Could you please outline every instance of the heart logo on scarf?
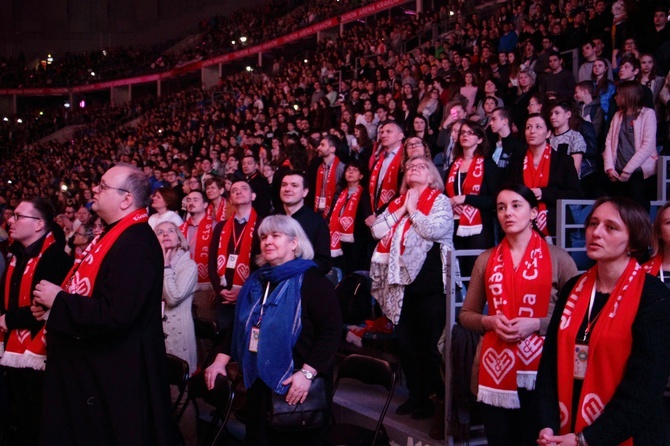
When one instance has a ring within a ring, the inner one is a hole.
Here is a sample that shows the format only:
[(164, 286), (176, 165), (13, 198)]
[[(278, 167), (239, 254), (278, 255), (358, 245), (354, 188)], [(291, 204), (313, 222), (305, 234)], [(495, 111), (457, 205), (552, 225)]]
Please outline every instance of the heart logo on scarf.
[(202, 278), (206, 278), (208, 274), (207, 267), (206, 265), (201, 263), (202, 264), (198, 264), (197, 268), (198, 272), (198, 276)]
[(548, 211), (544, 210), (546, 211), (539, 212), (537, 217), (536, 219), (536, 223), (537, 227), (541, 230), (544, 230), (547, 226), (547, 217)]
[(249, 277), (250, 269), (248, 265), (241, 263), (236, 267), (237, 272), (243, 280), (245, 280)]
[(340, 239), (340, 233), (336, 231), (331, 233), (331, 247), (336, 247), (339, 245)]
[(569, 413), (565, 404), (561, 402), (559, 402), (559, 410), (560, 414), (559, 415), (560, 427), (564, 427), (568, 422), (569, 417)]
[(465, 216), (467, 218), (468, 222), (472, 222), (475, 217), (477, 213), (477, 209), (474, 207), (469, 205), (465, 205), (462, 209), (461, 216)]
[(217, 258), (217, 270), (219, 271), (222, 269), (225, 264), (226, 259), (224, 255), (219, 255)]
[(489, 348), (482, 357), (482, 363), (489, 374), (498, 385), (502, 381), (505, 376), (513, 369), (515, 361), (515, 356), (511, 349), (504, 349), (499, 355), (493, 348)]
[(596, 393), (590, 393), (585, 396), (583, 403), (581, 412), (585, 420), (588, 425), (592, 424), (598, 417), (602, 412), (604, 408), (604, 405), (601, 399)]
[(380, 199), (383, 203), (387, 203), (391, 201), (395, 195), (395, 191), (388, 189), (382, 189), (381, 193), (380, 194)]
[(340, 219), (340, 223), (343, 229), (346, 231), (351, 227), (354, 221), (355, 220), (351, 217), (343, 217), (341, 218)]
[(17, 330), (17, 335), (18, 339), (21, 344), (25, 344), (25, 341), (30, 338), (30, 330), (24, 329), (21, 329)]
[(79, 273), (76, 273), (72, 280), (72, 282), (69, 289), (70, 293), (82, 295), (86, 296), (90, 296), (91, 291), (90, 286), (90, 282), (88, 278), (80, 279)]
[(533, 334), (517, 344), (518, 349), (518, 353), (522, 361), (527, 365), (533, 362), (537, 357), (541, 355), (542, 351), (543, 343), (543, 339), (537, 335)]

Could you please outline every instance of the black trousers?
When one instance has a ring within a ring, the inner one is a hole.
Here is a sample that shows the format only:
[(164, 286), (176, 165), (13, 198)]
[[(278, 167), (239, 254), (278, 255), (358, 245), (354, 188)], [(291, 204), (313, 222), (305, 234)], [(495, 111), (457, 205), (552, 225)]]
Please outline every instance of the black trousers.
[(323, 441), (325, 434), (324, 429), (318, 429), (302, 432), (279, 432), (270, 428), (268, 424), (268, 415), (271, 405), (271, 398), (272, 390), (261, 380), (257, 379), (254, 383), (247, 391), (247, 399), (244, 411), (243, 416), (246, 421), (246, 433), (244, 443), (245, 446), (297, 446), (301, 445), (320, 446), (324, 444)]
[(28, 368), (16, 368), (6, 367), (10, 409), (9, 416), (9, 431), (7, 436), (9, 445), (28, 446), (39, 444), (39, 432), (44, 372)]
[(480, 409), (482, 413), (487, 441), (489, 446), (535, 446), (541, 428), (537, 415), (537, 398), (535, 392), (524, 389), (519, 389), (520, 409), (507, 409), (480, 403)]
[(425, 400), (433, 394), (437, 394), (441, 399), (444, 395), (444, 385), (440, 372), (440, 366), (442, 358), (437, 348), (437, 343), (445, 326), (446, 314), (446, 298), (444, 294), (409, 294), (405, 293), (400, 319), (396, 327), (396, 331), (399, 347), (401, 365), (405, 374), (410, 397), (421, 400)]

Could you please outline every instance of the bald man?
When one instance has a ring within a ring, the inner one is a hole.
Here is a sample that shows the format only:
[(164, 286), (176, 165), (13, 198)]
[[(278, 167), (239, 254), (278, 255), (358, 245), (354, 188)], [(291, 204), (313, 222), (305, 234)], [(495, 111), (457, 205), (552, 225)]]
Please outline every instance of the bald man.
[(163, 277), (163, 256), (158, 240), (149, 226), (146, 209), (150, 199), (149, 181), (140, 170), (128, 165), (119, 165), (108, 170), (94, 189), (92, 208), (108, 226), (91, 251), (70, 272), (61, 286), (44, 280), (35, 286), (33, 313), (39, 319), (46, 319), (47, 363), (45, 374), (41, 437), (41, 445), (121, 445), (171, 445), (170, 399), (166, 373), (166, 358), (161, 317), (161, 304)]

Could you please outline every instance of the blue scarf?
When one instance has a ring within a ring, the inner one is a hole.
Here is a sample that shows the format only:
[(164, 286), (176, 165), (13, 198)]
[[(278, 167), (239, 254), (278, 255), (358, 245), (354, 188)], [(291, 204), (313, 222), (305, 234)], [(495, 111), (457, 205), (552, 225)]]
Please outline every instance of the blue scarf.
[[(285, 394), (289, 388), (281, 383), (293, 374), (294, 366), (292, 351), (301, 330), (301, 288), (304, 272), (308, 269), (316, 265), (312, 260), (295, 259), (274, 267), (265, 265), (250, 276), (242, 287), (238, 296), (233, 334), (232, 357), (241, 363), (246, 388), (250, 388), (258, 377), (278, 394)], [(263, 307), (263, 314), (259, 336), (258, 353), (250, 352), (249, 345), (251, 330), (258, 322), (261, 314), (261, 307)], [(275, 288), (268, 296), (266, 303), (262, 305), (266, 283)]]

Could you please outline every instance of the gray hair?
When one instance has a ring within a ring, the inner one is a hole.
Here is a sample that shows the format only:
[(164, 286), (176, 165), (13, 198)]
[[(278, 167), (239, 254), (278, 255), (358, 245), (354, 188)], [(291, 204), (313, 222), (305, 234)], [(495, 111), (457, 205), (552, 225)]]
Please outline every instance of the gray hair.
[[(295, 252), (295, 257), (310, 260), (314, 258), (314, 249), (306, 234), (298, 221), (289, 216), (281, 215), (271, 215), (264, 219), (258, 228), (258, 234), (259, 238), (271, 233), (281, 233), (286, 235), (292, 239), (296, 239), (297, 245)], [(261, 265), (267, 262), (260, 255), (257, 260), (257, 264)]]
[(177, 248), (183, 251), (189, 252), (189, 246), (188, 242), (186, 238), (178, 226), (174, 223), (170, 221), (164, 221), (155, 226), (154, 231), (158, 237), (157, 231), (159, 226), (166, 225), (171, 225), (175, 231), (177, 235), (178, 239), (178, 244)]
[[(445, 187), (444, 183), (440, 174), (437, 168), (434, 164), (430, 158), (421, 156), (416, 156), (411, 158), (406, 161), (407, 164), (414, 160), (423, 160), (426, 162), (428, 169), (428, 174), (430, 178), (428, 186), (431, 188), (439, 190), (444, 191)], [(400, 189), (400, 193), (404, 193), (410, 188), (407, 183), (407, 175), (408, 171), (406, 169), (404, 174)]]
[(126, 168), (129, 172), (127, 176), (120, 188), (126, 190), (133, 195), (133, 203), (138, 209), (148, 207), (151, 201), (150, 186), (148, 179), (140, 169), (132, 165), (123, 163), (120, 163), (115, 166)]

